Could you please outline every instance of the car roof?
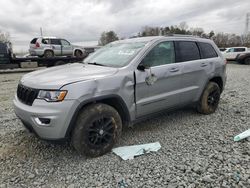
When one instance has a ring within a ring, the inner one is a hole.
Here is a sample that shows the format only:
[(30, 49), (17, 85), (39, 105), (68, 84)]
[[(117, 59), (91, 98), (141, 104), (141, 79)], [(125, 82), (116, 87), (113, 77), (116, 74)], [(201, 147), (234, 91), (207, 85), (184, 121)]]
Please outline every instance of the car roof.
[(209, 39), (201, 38), (196, 36), (188, 35), (172, 35), (168, 36), (155, 36), (139, 37), (127, 39), (116, 41), (113, 43), (128, 43), (132, 42), (130, 43), (139, 42), (147, 42), (145, 43), (149, 42), (156, 41), (163, 39), (167, 39), (180, 40), (189, 40), (194, 41), (207, 42), (211, 42), (211, 40)]

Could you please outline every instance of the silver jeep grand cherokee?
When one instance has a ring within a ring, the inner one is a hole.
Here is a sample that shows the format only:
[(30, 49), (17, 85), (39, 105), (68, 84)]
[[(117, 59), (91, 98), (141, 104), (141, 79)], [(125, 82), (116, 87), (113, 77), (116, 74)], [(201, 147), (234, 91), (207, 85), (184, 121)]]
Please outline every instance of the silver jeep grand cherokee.
[(37, 71), (24, 75), (20, 81), (14, 101), (15, 113), (22, 121), (25, 126), (41, 138), (49, 140), (55, 140), (69, 138), (76, 150), (90, 156), (98, 156), (110, 151), (121, 135), (122, 127), (127, 126), (156, 114), (161, 111), (182, 107), (189, 104), (195, 104), (199, 113), (207, 114), (213, 113), (217, 108), (226, 80), (226, 62), (217, 47), (211, 40), (192, 37), (177, 36), (167, 37), (153, 37), (135, 38), (113, 42), (98, 50), (87, 58), (81, 63), (70, 64)]

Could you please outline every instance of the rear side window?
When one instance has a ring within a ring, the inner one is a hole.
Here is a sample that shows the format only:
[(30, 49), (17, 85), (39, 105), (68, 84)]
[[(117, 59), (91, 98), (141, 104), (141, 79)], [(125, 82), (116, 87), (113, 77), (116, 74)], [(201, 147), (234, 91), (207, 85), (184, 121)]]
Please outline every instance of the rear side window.
[(57, 45), (61, 45), (61, 43), (59, 39), (50, 39), (51, 43), (52, 44)]
[(201, 56), (203, 59), (210, 58), (218, 57), (218, 55), (212, 45), (208, 43), (202, 43), (200, 42), (198, 43), (200, 48), (201, 54)]
[(33, 44), (35, 44), (38, 38), (33, 38), (35, 39), (32, 39), (30, 43)]
[(244, 52), (245, 50), (245, 48), (236, 48), (235, 47), (234, 52)]
[(41, 42), (44, 44), (49, 44), (49, 39), (44, 38), (44, 40), (43, 38)]
[(176, 58), (176, 62), (182, 62), (194, 60), (200, 59), (200, 55), (198, 47), (196, 43), (197, 42), (187, 41), (177, 41), (175, 42)]

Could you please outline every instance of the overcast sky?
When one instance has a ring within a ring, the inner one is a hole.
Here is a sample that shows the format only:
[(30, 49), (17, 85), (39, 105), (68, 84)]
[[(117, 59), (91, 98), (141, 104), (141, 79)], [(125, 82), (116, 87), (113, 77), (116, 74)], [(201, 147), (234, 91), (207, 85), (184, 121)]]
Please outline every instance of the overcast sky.
[(244, 30), (246, 13), (250, 10), (250, 0), (0, 0), (0, 31), (8, 31), (14, 44), (28, 43), (34, 37), (40, 34), (39, 27), (43, 28), (44, 35), (49, 36), (56, 36), (65, 38), (73, 42), (98, 40), (102, 31), (114, 30), (121, 37), (128, 37), (141, 30), (143, 26), (163, 26), (176, 25), (185, 20), (190, 27), (202, 27), (206, 31), (214, 30), (216, 32), (224, 32), (241, 34)]

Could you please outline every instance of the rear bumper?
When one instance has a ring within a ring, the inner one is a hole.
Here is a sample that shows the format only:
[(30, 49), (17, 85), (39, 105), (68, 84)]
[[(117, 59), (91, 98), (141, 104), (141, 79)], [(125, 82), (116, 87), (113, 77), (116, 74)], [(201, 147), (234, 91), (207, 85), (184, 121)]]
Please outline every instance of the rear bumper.
[[(14, 110), (18, 118), (20, 118), (26, 128), (32, 132), (33, 132), (39, 137), (46, 140), (60, 140), (65, 139), (67, 130), (74, 113), (78, 104), (78, 100), (67, 100), (60, 102), (49, 103), (43, 100), (35, 100), (32, 106), (29, 106), (20, 102), (15, 95), (14, 104)], [(43, 124), (37, 120), (40, 118), (45, 118), (51, 121), (47, 124)]]

